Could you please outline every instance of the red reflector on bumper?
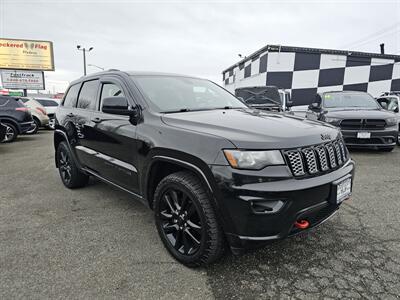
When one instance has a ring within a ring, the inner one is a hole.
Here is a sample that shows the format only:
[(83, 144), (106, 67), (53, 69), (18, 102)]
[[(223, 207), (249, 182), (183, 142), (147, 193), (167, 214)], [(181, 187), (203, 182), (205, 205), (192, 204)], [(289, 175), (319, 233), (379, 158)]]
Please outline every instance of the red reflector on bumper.
[(308, 228), (310, 224), (309, 223), (307, 220), (299, 220), (294, 223), (294, 224), (296, 228), (300, 229), (304, 229)]

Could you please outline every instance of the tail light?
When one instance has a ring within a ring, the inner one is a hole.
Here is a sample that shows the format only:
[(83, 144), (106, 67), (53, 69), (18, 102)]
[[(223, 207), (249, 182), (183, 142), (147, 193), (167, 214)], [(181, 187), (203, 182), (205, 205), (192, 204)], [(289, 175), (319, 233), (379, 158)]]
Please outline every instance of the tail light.
[(36, 110), (43, 114), (43, 115), (47, 115), (47, 113), (45, 109), (40, 107), (36, 107)]
[(27, 112), (30, 110), (26, 107), (19, 107), (15, 108), (16, 111), (20, 111)]

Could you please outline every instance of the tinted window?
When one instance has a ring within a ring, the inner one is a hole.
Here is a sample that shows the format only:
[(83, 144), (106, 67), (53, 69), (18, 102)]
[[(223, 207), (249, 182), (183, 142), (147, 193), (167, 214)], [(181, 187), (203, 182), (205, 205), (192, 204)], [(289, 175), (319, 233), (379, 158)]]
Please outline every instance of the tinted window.
[(42, 105), (45, 106), (51, 106), (53, 107), (58, 106), (58, 102), (57, 102), (53, 100), (48, 100), (38, 99), (34, 99), (37, 101)]
[(84, 82), (79, 95), (77, 107), (79, 108), (93, 110), (95, 109), (97, 92), (98, 82), (98, 80), (94, 80), (90, 81)]
[(80, 86), (81, 85), (78, 84), (71, 86), (67, 92), (63, 104), (66, 107), (74, 107), (76, 103), (79, 90)]
[(105, 83), (107, 84), (103, 84), (101, 94), (101, 103), (104, 98), (111, 97), (124, 96), (124, 94), (122, 90), (118, 85), (110, 83)]

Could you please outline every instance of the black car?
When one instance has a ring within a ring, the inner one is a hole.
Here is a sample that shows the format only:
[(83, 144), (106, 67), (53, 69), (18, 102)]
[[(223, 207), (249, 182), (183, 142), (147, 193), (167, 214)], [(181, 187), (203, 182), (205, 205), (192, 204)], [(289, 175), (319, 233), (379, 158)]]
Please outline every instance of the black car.
[(342, 91), (340, 92), (328, 92), (317, 94), (316, 98), (313, 103), (309, 106), (307, 113), (307, 118), (313, 120), (318, 120), (326, 122), (336, 126), (340, 128), (347, 147), (365, 147), (379, 149), (385, 151), (392, 151), (395, 147), (398, 136), (398, 122), (395, 114), (384, 110), (372, 96), (365, 92), (351, 91)]
[(28, 109), (19, 98), (17, 98), (6, 96), (0, 96), (0, 118), (2, 123), (7, 126), (4, 142), (11, 142), (15, 140), (19, 134), (23, 134), (29, 130), (34, 126), (33, 120), (31, 114)]
[(351, 195), (354, 165), (344, 144), (340, 131), (333, 126), (279, 113), (251, 109), (233, 95), (210, 81), (191, 77), (154, 73), (107, 71), (80, 78), (71, 83), (56, 114), (56, 128), (54, 138), (56, 163), (63, 183), (68, 188), (83, 187), (88, 181), (89, 176), (94, 176), (127, 192), (154, 210), (156, 227), (166, 248), (179, 261), (192, 267), (208, 264), (219, 258), (227, 243), (234, 253), (302, 232), (323, 222), (335, 213), (343, 201)]
[(0, 142), (4, 141), (6, 136), (7, 128), (8, 127), (0, 122)]

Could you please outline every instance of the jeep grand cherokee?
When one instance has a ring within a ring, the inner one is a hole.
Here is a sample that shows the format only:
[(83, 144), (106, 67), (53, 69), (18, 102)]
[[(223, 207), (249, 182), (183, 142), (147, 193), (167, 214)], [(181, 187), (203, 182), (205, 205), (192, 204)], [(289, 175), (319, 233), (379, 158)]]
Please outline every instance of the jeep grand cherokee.
[(293, 235), (322, 223), (335, 213), (341, 204), (351, 193), (354, 168), (354, 163), (350, 158), (339, 130), (330, 125), (282, 114), (251, 109), (230, 93), (210, 81), (186, 76), (154, 73), (126, 72), (112, 70), (84, 77), (71, 83), (56, 114), (56, 128), (54, 140), (56, 162), (63, 184), (69, 188), (83, 187), (87, 182), (90, 175), (124, 190), (154, 210), (155, 221), (160, 237), (166, 248), (177, 260), (188, 266), (194, 267), (208, 264), (218, 259), (228, 244), (234, 253), (278, 239)]

